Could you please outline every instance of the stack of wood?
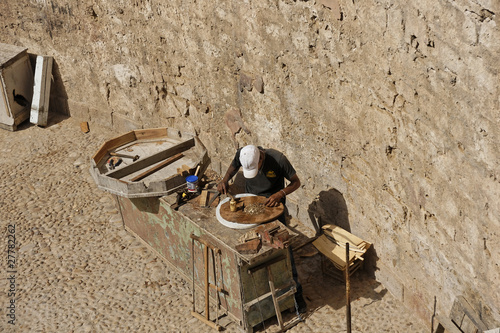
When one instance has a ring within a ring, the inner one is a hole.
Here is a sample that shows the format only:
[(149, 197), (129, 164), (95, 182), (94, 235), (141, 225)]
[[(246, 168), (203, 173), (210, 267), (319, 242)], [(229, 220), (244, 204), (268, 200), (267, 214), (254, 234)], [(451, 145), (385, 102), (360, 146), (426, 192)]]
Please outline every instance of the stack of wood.
[[(326, 225), (322, 227), (322, 235), (317, 238), (313, 243), (313, 244), (333, 265), (335, 269), (326, 271), (334, 275), (332, 276), (342, 281), (345, 279), (344, 272), (347, 266), (346, 257), (346, 243), (349, 243), (349, 271), (351, 276), (363, 263), (365, 253), (369, 249), (372, 244), (335, 225)], [(322, 264), (323, 271), (325, 272), (325, 265)]]

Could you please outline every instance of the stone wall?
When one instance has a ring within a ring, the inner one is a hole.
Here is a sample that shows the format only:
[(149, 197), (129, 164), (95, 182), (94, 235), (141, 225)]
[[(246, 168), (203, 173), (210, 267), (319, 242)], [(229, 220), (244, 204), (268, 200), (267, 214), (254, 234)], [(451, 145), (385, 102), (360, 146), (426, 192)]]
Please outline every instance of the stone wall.
[(367, 266), (386, 287), (430, 325), (435, 299), (437, 311), (447, 315), (456, 296), (463, 294), (491, 327), (500, 326), (500, 201), (499, 145), (500, 99), (498, 72), (500, 65), (499, 1), (487, 0), (393, 1), (309, 0), (236, 1), (82, 0), (0, 1), (0, 42), (26, 46), (31, 54), (53, 55), (56, 67), (52, 106), (91, 122), (108, 123), (120, 132), (139, 127), (173, 126), (197, 134), (208, 148), (216, 171), (224, 172), (237, 146), (251, 143), (283, 150), (295, 166), (304, 186), (289, 198), (291, 212), (311, 228), (320, 223), (336, 223), (374, 244)]

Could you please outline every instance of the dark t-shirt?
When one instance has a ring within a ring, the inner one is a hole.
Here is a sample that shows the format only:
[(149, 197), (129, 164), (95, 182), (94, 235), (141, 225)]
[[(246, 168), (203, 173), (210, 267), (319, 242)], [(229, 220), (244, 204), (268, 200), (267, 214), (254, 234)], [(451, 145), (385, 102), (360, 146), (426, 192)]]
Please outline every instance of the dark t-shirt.
[[(264, 151), (265, 155), (263, 164), (256, 177), (250, 179), (246, 179), (246, 192), (267, 197), (279, 191), (284, 188), (284, 179), (290, 180), (296, 173), (295, 169), (293, 167), (284, 154), (274, 149), (264, 149), (261, 147), (257, 147), (262, 151)], [(238, 170), (241, 166), (239, 158), (241, 149), (238, 149), (232, 162), (232, 166)]]

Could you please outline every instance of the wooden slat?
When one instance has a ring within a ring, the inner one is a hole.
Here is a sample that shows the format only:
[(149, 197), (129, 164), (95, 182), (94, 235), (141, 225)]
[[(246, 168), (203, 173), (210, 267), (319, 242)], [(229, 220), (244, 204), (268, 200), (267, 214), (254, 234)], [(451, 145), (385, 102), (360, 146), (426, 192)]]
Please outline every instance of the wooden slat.
[(8, 67), (19, 59), (26, 55), (27, 48), (22, 47), (9, 44), (1, 43), (0, 44), (0, 69), (2, 68), (6, 68)]
[(199, 200), (199, 206), (201, 207), (205, 207), (207, 204), (208, 197), (209, 193), (207, 190), (202, 190)]
[(81, 122), (80, 125), (81, 131), (84, 133), (88, 133), (90, 131), (88, 122)]
[(178, 153), (180, 154), (175, 155), (164, 161), (159, 164), (158, 164), (142, 173), (129, 180), (133, 182), (138, 181), (165, 167), (166, 166), (181, 158), (184, 156), (182, 153)]
[[(346, 264), (345, 259), (345, 250), (341, 247), (334, 243), (328, 240), (326, 236), (322, 235), (312, 243), (317, 249), (342, 269), (345, 269)], [(354, 252), (349, 251), (350, 264), (354, 259), (355, 255)]]
[[(281, 295), (276, 297), (276, 300), (279, 302), (287, 297), (295, 294), (296, 293), (296, 289), (295, 287), (291, 287), (288, 291)], [(278, 292), (284, 289), (282, 288), (279, 290), (275, 290)]]
[(371, 245), (371, 244), (356, 236), (345, 230), (340, 227), (333, 225), (326, 225), (322, 228), (324, 233), (336, 239), (341, 243), (349, 242), (350, 244), (355, 246), (359, 248), (365, 247)]
[(477, 329), (481, 331), (487, 330), (487, 328), (476, 312), (470, 305), (466, 299), (462, 296), (458, 296), (454, 302), (450, 314), (451, 319), (463, 332), (467, 333), (472, 332)]
[(433, 333), (463, 333), (450, 319), (444, 316), (437, 314), (436, 317), (439, 323)]
[(168, 135), (167, 128), (158, 128), (154, 129), (146, 129), (134, 130), (135, 135), (138, 140), (143, 139), (147, 139), (163, 137)]
[(34, 80), (34, 88), (31, 108), (30, 123), (42, 126), (47, 126), (50, 95), (50, 91), (52, 76), (52, 70), (53, 58), (49, 56), (37, 56), (36, 61)]
[(136, 138), (135, 133), (132, 131), (118, 137), (112, 139), (104, 143), (101, 147), (96, 153), (93, 157), (93, 159), (96, 165), (107, 155), (110, 150), (114, 149), (132, 141), (136, 140)]
[(107, 175), (108, 177), (117, 178), (122, 178), (128, 175), (150, 166), (174, 155), (182, 152), (190, 148), (194, 145), (194, 141), (191, 137), (191, 139), (187, 140), (153, 155), (137, 161), (129, 165), (108, 174)]

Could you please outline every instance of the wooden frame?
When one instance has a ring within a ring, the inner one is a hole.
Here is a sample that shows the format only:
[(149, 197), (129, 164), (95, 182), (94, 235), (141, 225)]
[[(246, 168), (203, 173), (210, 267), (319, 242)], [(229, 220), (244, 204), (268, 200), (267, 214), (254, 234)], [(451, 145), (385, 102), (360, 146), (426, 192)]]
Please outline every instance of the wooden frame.
[[(207, 151), (197, 137), (169, 128), (158, 128), (154, 129), (144, 129), (132, 131), (106, 141), (94, 155), (91, 159), (91, 166), (90, 171), (99, 188), (114, 194), (130, 198), (134, 198), (167, 195), (181, 189), (186, 183), (183, 173), (178, 169), (198, 170), (198, 177), (202, 176), (210, 162)], [(111, 153), (123, 157), (118, 159), (119, 163), (111, 165), (107, 164), (111, 157)], [(139, 155), (138, 159), (132, 158)]]

